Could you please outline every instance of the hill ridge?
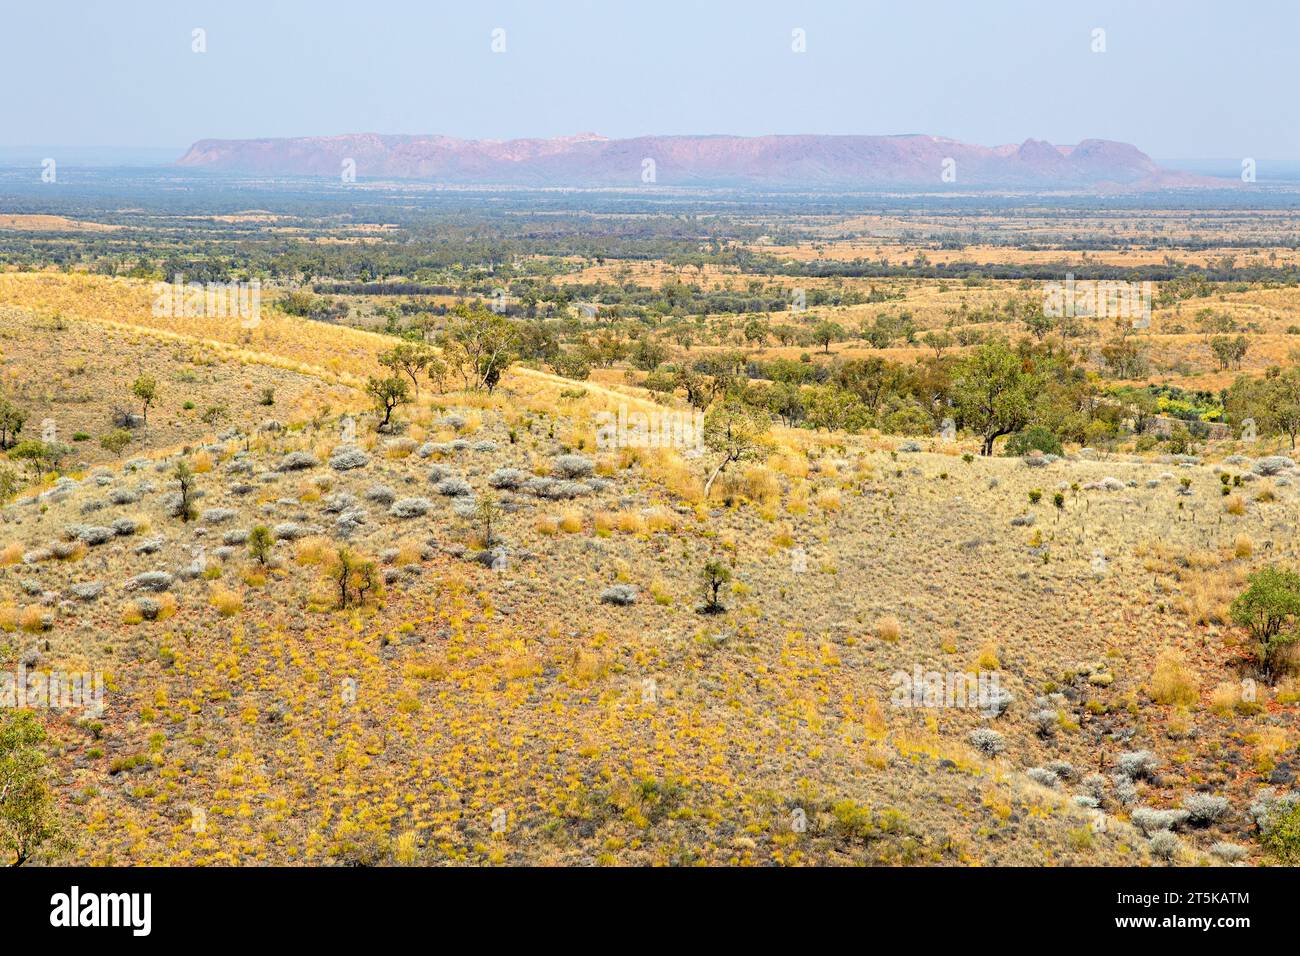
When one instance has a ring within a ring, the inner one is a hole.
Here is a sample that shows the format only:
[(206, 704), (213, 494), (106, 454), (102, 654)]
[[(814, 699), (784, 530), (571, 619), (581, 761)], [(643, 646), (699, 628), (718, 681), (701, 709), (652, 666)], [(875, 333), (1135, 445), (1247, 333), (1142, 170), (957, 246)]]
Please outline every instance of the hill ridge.
[(1227, 186), (1228, 182), (1163, 168), (1132, 144), (1091, 138), (1063, 147), (1029, 137), (1023, 143), (989, 147), (926, 134), (886, 135), (773, 134), (760, 136), (708, 135), (651, 135), (618, 139), (585, 133), (565, 137), (476, 140), (437, 135), (359, 133), (288, 138), (197, 140), (176, 163), (182, 167), (261, 175), (430, 180), (451, 184), (551, 187), (639, 187), (644, 186), (866, 189), (882, 188), (1092, 190)]

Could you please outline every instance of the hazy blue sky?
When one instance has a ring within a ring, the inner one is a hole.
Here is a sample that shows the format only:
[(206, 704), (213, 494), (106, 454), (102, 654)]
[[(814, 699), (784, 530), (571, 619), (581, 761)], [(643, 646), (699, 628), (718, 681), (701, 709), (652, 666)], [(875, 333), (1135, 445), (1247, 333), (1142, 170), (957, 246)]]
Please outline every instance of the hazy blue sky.
[[(75, 0), (56, 5), (8, 2), (0, 27), (0, 146), (185, 146), (199, 138), (284, 136), (349, 132), (437, 133), (476, 138), (562, 135), (586, 130), (619, 137), (651, 133), (930, 133), (988, 145), (1039, 137), (1063, 144), (1095, 136), (1132, 142), (1156, 157), (1300, 158), (1297, 64), (1300, 2), (995, 0), (890, 2), (728, 0), (417, 2), (413, 0), (213, 2)], [(206, 29), (207, 53), (191, 52), (191, 30)], [(792, 53), (792, 29), (806, 30), (807, 53)], [(491, 31), (505, 29), (506, 52), (491, 52)], [(1105, 29), (1106, 53), (1092, 53), (1092, 30)]]

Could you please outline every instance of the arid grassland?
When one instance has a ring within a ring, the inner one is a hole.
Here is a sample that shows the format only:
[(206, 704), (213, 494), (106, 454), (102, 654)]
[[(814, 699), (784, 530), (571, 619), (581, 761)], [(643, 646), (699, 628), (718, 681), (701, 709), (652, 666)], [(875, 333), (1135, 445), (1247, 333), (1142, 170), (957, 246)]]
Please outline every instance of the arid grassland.
[[(394, 186), (345, 205), (332, 196), (280, 201), (253, 188), (165, 209), (106, 192), (41, 215), (0, 208), (0, 669), (0, 758), (21, 769), (21, 799), (0, 796), (0, 861), (83, 864), (1270, 865), (1300, 862), (1300, 590), (1295, 439), (1300, 430), (1300, 282), (1294, 205), (1052, 209), (982, 200), (947, 206), (712, 197), (692, 204), (594, 196), (499, 204)], [(262, 297), (255, 316), (211, 315), (199, 298), (159, 308), (160, 282), (253, 283)], [(1049, 284), (1129, 282), (1146, 311), (1045, 308)], [(102, 706), (49, 706), (16, 697), (68, 674), (102, 679)], [(665, 448), (639, 440), (637, 421), (677, 427)]]

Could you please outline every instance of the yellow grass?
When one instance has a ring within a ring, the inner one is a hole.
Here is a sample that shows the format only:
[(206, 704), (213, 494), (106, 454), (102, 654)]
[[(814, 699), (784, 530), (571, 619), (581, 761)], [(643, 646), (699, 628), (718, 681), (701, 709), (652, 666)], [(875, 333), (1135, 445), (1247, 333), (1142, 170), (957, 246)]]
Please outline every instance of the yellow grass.
[(1245, 568), (1229, 568), (1215, 571), (1195, 571), (1184, 574), (1180, 582), (1181, 592), (1174, 600), (1174, 606), (1196, 624), (1224, 624), (1230, 621), (1230, 605), (1244, 584), (1246, 573)]
[(817, 506), (826, 511), (838, 511), (842, 506), (841, 491), (837, 488), (827, 487), (819, 490), (815, 497), (815, 502)]
[(31, 633), (40, 633), (46, 629), (44, 618), (44, 613), (39, 606), (28, 606), (23, 609), (18, 618), (19, 627), (24, 631)]
[(645, 515), (646, 529), (651, 533), (657, 533), (676, 530), (679, 525), (677, 517), (674, 513), (659, 505), (648, 510)]
[(1211, 696), (1210, 708), (1214, 712), (1223, 716), (1228, 716), (1233, 712), (1240, 700), (1240, 685), (1232, 682), (1224, 682), (1215, 686)]
[(408, 830), (399, 835), (395, 843), (394, 856), (397, 863), (403, 866), (410, 866), (414, 864), (418, 848), (418, 834), (412, 830)]
[(892, 616), (887, 616), (878, 620), (876, 624), (876, 636), (880, 639), (889, 643), (895, 643), (901, 638), (901, 624), (897, 618)]
[(319, 536), (306, 538), (299, 541), (295, 549), (295, 560), (299, 565), (308, 566), (320, 565), (325, 563), (335, 556), (335, 547), (327, 537)]
[(1256, 767), (1262, 772), (1270, 771), (1276, 766), (1278, 757), (1289, 749), (1290, 745), (1286, 732), (1282, 727), (1268, 726), (1260, 729), (1255, 733), (1247, 737), (1247, 742), (1255, 745), (1255, 755)]
[(1167, 648), (1158, 655), (1152, 677), (1150, 690), (1152, 698), (1158, 703), (1190, 705), (1196, 702), (1199, 696), (1197, 678), (1187, 665), (1181, 653), (1172, 649)]
[(257, 565), (248, 565), (240, 571), (240, 580), (246, 585), (250, 587), (263, 587), (267, 582), (267, 577), (264, 569)]
[(239, 613), (244, 607), (242, 595), (235, 591), (221, 586), (217, 586), (212, 589), (209, 599), (210, 605), (215, 608), (221, 617), (229, 617)]

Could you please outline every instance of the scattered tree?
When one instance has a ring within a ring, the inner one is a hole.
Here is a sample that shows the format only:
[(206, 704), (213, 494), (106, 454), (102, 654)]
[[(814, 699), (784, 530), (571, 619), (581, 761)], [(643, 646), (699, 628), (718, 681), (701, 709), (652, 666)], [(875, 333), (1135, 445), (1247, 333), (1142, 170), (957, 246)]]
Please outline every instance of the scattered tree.
[(1210, 339), (1209, 345), (1219, 363), (1220, 368), (1225, 370), (1232, 366), (1240, 368), (1243, 360), (1249, 348), (1249, 343), (1244, 335), (1238, 335), (1234, 337), (1226, 336), (1216, 336)]
[(994, 340), (981, 346), (965, 359), (953, 383), (953, 399), (964, 425), (982, 436), (981, 455), (991, 456), (996, 438), (1016, 431), (1029, 422), (1032, 395), (1036, 392), (1037, 378), (1025, 370), (1023, 360), (1001, 340)]
[(720, 603), (719, 593), (721, 589), (732, 577), (731, 569), (723, 562), (715, 559), (707, 562), (704, 566), (702, 571), (705, 599), (704, 609), (706, 613), (715, 614), (725, 612), (725, 607)]
[(1239, 423), (1253, 418), (1260, 434), (1287, 435), (1294, 450), (1300, 431), (1300, 369), (1290, 368), (1284, 371), (1275, 367), (1269, 369), (1263, 378), (1240, 376), (1224, 394), (1224, 405), (1232, 419)]
[(364, 605), (367, 593), (378, 590), (379, 582), (375, 562), (359, 558), (347, 547), (341, 545), (337, 550), (329, 573), (338, 590), (338, 608), (343, 609), (353, 605), (360, 606)]
[(430, 363), (436, 356), (434, 349), (423, 343), (403, 342), (377, 356), (377, 361), (395, 374), (404, 374), (410, 379), (417, 401), (419, 397), (419, 375), (429, 368)]
[(14, 496), (22, 485), (18, 472), (6, 466), (0, 465), (0, 503), (6, 502)]
[(731, 464), (752, 456), (758, 449), (760, 440), (770, 427), (770, 419), (766, 411), (745, 404), (737, 398), (729, 397), (716, 405), (706, 414), (704, 422), (704, 442), (709, 449), (720, 454), (722, 458), (706, 482), (703, 495), (707, 501), (714, 480)]
[(20, 710), (6, 715), (0, 722), (0, 850), (13, 866), (20, 866), (29, 861), (41, 846), (57, 836), (59, 831), (55, 810), (55, 801), (47, 783), (45, 761), (40, 745), (45, 739), (45, 731), (30, 711)]
[(444, 390), (448, 369), (447, 363), (441, 358), (436, 355), (431, 355), (426, 367), (426, 373), (434, 392), (440, 392)]
[(9, 460), (25, 462), (28, 469), (32, 474), (33, 480), (37, 480), (47, 469), (53, 465), (54, 457), (54, 451), (52, 446), (39, 440), (29, 439), (16, 444), (8, 452)]
[(1288, 436), (1291, 448), (1295, 450), (1300, 429), (1300, 369), (1290, 368), (1285, 371), (1266, 377), (1265, 395), (1260, 417), (1262, 427), (1268, 431)]
[(142, 416), (147, 424), (147, 415), (150, 407), (156, 399), (158, 390), (157, 382), (153, 377), (147, 374), (141, 374), (133, 383), (131, 387), (132, 394), (142, 403)]
[(461, 376), (467, 390), (486, 389), (489, 393), (493, 391), (502, 376), (515, 359), (515, 353), (522, 340), (517, 324), (503, 315), (496, 314), (477, 303), (471, 306), (462, 304), (455, 307), (454, 313), (456, 317), (447, 328), (442, 342), (447, 363)]
[(744, 341), (753, 346), (762, 346), (766, 345), (770, 330), (769, 324), (764, 320), (754, 317), (747, 321), (743, 330)]
[(494, 494), (484, 492), (479, 498), (475, 508), (475, 515), (482, 528), (482, 539), (484, 548), (490, 548), (494, 542), (493, 526), (501, 513)]
[(941, 358), (945, 350), (952, 348), (955, 343), (955, 339), (950, 333), (940, 330), (926, 332), (921, 337), (921, 341), (934, 350), (936, 359)]
[(249, 555), (256, 560), (260, 566), (266, 566), (268, 562), (274, 543), (274, 539), (270, 529), (263, 525), (257, 525), (251, 530), (248, 541)]
[(378, 378), (372, 376), (367, 379), (366, 391), (375, 402), (377, 410), (382, 412), (383, 416), (378, 428), (385, 431), (389, 426), (392, 413), (397, 406), (411, 402), (410, 394), (404, 379), (394, 376)]
[(669, 348), (647, 336), (642, 337), (632, 351), (630, 357), (631, 362), (634, 367), (648, 373), (653, 372), (669, 358)]
[(830, 354), (830, 344), (841, 340), (846, 337), (845, 329), (838, 323), (824, 320), (817, 323), (812, 330), (812, 337), (814, 342), (821, 345), (824, 353)]
[(0, 450), (10, 448), (17, 440), (17, 436), (21, 431), (26, 419), (25, 413), (10, 401), (0, 396)]
[(194, 503), (196, 487), (196, 476), (188, 462), (182, 459), (177, 464), (173, 472), (173, 478), (178, 482), (180, 497), (177, 514), (185, 524), (197, 517), (197, 510)]
[(99, 441), (100, 446), (115, 455), (120, 453), (134, 439), (129, 429), (118, 428), (100, 436)]
[(1270, 680), (1284, 669), (1290, 648), (1297, 640), (1295, 621), (1300, 612), (1300, 573), (1277, 567), (1265, 567), (1248, 576), (1248, 588), (1231, 603), (1230, 611), (1233, 621), (1248, 630), (1254, 642), (1254, 659), (1264, 678)]

